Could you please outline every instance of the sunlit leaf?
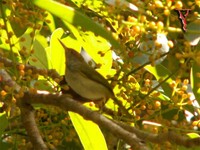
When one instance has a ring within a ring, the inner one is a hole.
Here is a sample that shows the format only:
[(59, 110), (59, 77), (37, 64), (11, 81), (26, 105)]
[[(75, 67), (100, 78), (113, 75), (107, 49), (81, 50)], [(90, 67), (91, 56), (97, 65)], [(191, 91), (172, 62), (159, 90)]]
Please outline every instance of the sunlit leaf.
[(199, 19), (195, 20), (195, 21), (188, 24), (187, 27), (187, 31), (185, 35), (185, 38), (189, 41), (191, 45), (197, 45), (200, 39), (200, 19)]
[(103, 135), (101, 131), (97, 125), (91, 121), (83, 119), (82, 117), (75, 113), (71, 112), (69, 112), (70, 117), (73, 124), (84, 148), (86, 150), (107, 150), (107, 148), (105, 140)]
[(88, 30), (93, 32), (103, 37), (108, 40), (111, 44), (111, 45), (117, 49), (121, 48), (121, 47), (118, 41), (115, 40), (110, 32), (106, 31), (102, 26), (96, 23), (88, 17), (82, 13), (76, 10), (71, 7), (64, 5), (55, 1), (49, 0), (42, 0), (44, 1), (37, 0), (33, 0), (33, 3), (38, 6), (50, 12), (56, 16), (68, 22), (73, 25), (78, 27), (79, 26), (83, 28), (84, 30)]
[[(20, 43), (21, 50), (24, 46), (26, 52), (31, 55), (27, 58), (29, 59), (29, 63), (34, 66), (41, 68), (43, 68), (47, 69), (48, 67), (48, 60), (47, 55), (45, 49), (46, 45), (47, 47), (47, 42), (45, 38), (45, 37), (39, 35), (35, 37), (34, 43), (33, 40), (30, 36), (29, 34), (25, 34), (21, 37), (25, 39), (25, 41), (21, 42)], [(34, 50), (33, 51), (33, 52), (30, 51)]]
[[(167, 68), (166, 69), (163, 65), (159, 64), (154, 67), (150, 65), (145, 66), (145, 69), (155, 76), (156, 80), (158, 81), (162, 80), (161, 81), (165, 79), (166, 78), (171, 75), (171, 73)], [(173, 80), (174, 79), (170, 78), (168, 80), (161, 85), (163, 89), (166, 96), (171, 97), (172, 93), (172, 90), (170, 86), (169, 85)]]
[(54, 19), (51, 13), (47, 12), (46, 11), (47, 15), (46, 20), (48, 20), (47, 24), (51, 32), (52, 32), (56, 29)]
[(41, 80), (34, 81), (35, 88), (37, 88), (37, 90), (42, 90), (50, 92), (53, 92), (54, 91), (52, 85), (53, 84), (48, 83), (50, 82), (44, 79), (39, 79)]
[(200, 87), (199, 89), (200, 80), (199, 76), (200, 72), (200, 66), (195, 62), (194, 62), (191, 69), (191, 73), (190, 77), (192, 90), (195, 96), (197, 101), (198, 101), (199, 104), (200, 102)]
[(82, 36), (85, 42), (84, 41), (83, 46), (86, 51), (93, 59), (97, 64), (102, 64), (101, 69), (107, 71), (111, 68), (112, 64), (112, 52), (111, 52), (109, 43), (106, 40), (99, 36), (95, 36), (94, 33), (90, 32), (85, 32)]
[(198, 138), (200, 137), (199, 134), (195, 133), (189, 133), (187, 134), (191, 139)]
[(0, 113), (0, 136), (1, 136), (6, 128), (7, 128), (8, 124), (8, 120), (5, 113)]
[[(48, 63), (47, 56), (46, 52), (44, 47), (47, 45), (42, 45), (42, 39), (46, 39), (45, 38), (41, 36), (37, 36), (35, 42), (34, 40), (33, 47), (34, 53), (31, 55), (30, 60), (31, 61), (29, 61), (31, 65), (36, 66), (40, 68), (44, 68), (47, 69), (49, 65)], [(34, 59), (36, 60), (38, 61), (34, 61)]]
[(56, 70), (60, 75), (64, 75), (65, 69), (65, 55), (64, 50), (60, 44), (58, 40), (59, 39), (60, 39), (64, 32), (63, 29), (59, 28), (57, 29), (53, 32), (53, 33), (51, 37), (50, 44), (50, 48), (48, 52), (48, 56), (50, 60), (51, 64), (49, 65), (51, 66), (50, 69), (52, 69), (52, 68)]
[[(71, 40), (68, 38), (72, 36), (66, 37), (66, 45), (71, 48), (75, 49), (79, 52), (81, 47), (85, 48), (84, 49), (88, 54), (97, 64), (101, 64), (101, 70), (105, 70), (103, 71), (107, 72), (102, 74), (108, 75), (107, 74), (112, 65), (112, 52), (110, 49), (110, 44), (103, 38), (99, 36), (94, 35), (94, 33), (90, 32), (81, 32), (80, 34), (80, 31), (68, 23), (66, 21), (65, 23), (70, 30), (72, 32), (76, 39), (71, 39)], [(75, 42), (73, 41), (72, 43), (72, 40), (76, 40), (76, 45), (74, 45)], [(79, 47), (77, 46), (80, 46), (80, 48)], [(79, 49), (77, 49), (78, 47)]]
[[(0, 28), (1, 30), (0, 35), (1, 39), (1, 43), (0, 48), (5, 49), (3, 50), (7, 50), (9, 51), (9, 55), (8, 58), (12, 60), (17, 62), (21, 62), (21, 59), (18, 52), (19, 48), (18, 39), (16, 35), (14, 34), (10, 37), (9, 38), (11, 43), (7, 43), (5, 39), (8, 39), (8, 33), (11, 32), (9, 33), (14, 33), (13, 28), (12, 30), (11, 22), (7, 21), (6, 24), (6, 31), (4, 28)], [(7, 5), (5, 5), (0, 4), (1, 5), (2, 5), (2, 10), (5, 16), (4, 17), (10, 16), (11, 15), (11, 11), (5, 6)], [(0, 20), (0, 24), (5, 24), (3, 19), (1, 17)], [(11, 47), (10, 44), (15, 44), (15, 46)], [(18, 54), (14, 56), (14, 53)]]
[(83, 43), (83, 40), (80, 34), (80, 31), (74, 26), (68, 22), (67, 21), (63, 21), (63, 22), (67, 27), (76, 39), (77, 40), (81, 43)]

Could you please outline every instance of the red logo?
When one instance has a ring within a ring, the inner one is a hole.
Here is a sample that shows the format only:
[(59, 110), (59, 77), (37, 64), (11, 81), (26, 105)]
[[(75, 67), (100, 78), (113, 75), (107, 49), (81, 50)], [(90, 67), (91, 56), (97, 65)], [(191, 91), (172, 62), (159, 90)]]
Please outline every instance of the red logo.
[(187, 29), (187, 22), (186, 17), (188, 16), (191, 9), (180, 9), (182, 10), (177, 10), (178, 14), (179, 14), (179, 18), (182, 24), (182, 28), (185, 32)]

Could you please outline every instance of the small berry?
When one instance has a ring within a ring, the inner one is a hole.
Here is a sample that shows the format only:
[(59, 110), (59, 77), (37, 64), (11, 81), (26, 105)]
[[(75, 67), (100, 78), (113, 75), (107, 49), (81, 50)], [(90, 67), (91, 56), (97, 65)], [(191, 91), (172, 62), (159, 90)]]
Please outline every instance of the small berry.
[(164, 25), (162, 21), (158, 21), (157, 24), (157, 28), (159, 29), (163, 29)]
[(181, 89), (181, 90), (186, 91), (188, 87), (186, 86), (188, 85), (183, 85)]
[(23, 64), (19, 64), (18, 68), (20, 69), (18, 70), (24, 70), (25, 69), (25, 65)]
[(181, 1), (177, 1), (175, 4), (175, 8), (178, 9), (182, 9), (183, 5)]
[(169, 40), (168, 42), (168, 46), (171, 48), (175, 47), (174, 46), (173, 42)]
[(136, 25), (137, 26), (133, 26), (132, 28), (135, 33), (140, 33), (141, 29), (140, 30), (140, 26)]
[(27, 40), (23, 37), (21, 37), (20, 40), (21, 42), (25, 42), (23, 41)]
[(51, 21), (49, 20), (45, 20), (46, 23), (51, 23)]
[(158, 8), (162, 8), (163, 6), (162, 2), (158, 0), (156, 0), (155, 3), (156, 7)]
[(133, 51), (129, 51), (128, 54), (129, 58), (133, 58), (134, 56), (134, 52)]
[(140, 110), (145, 110), (147, 108), (145, 107), (147, 106), (143, 105), (139, 107), (142, 109)]
[(176, 86), (176, 82), (174, 81), (173, 80), (170, 84), (170, 87), (173, 88)]
[(156, 109), (160, 108), (161, 104), (160, 101), (155, 101), (154, 106)]
[(188, 79), (184, 79), (183, 84), (185, 85), (189, 84), (189, 80)]
[(6, 95), (8, 93), (6, 91), (2, 90), (0, 93), (0, 94), (2, 97)]
[(35, 62), (39, 61), (35, 58), (30, 59), (34, 62)]
[(171, 10), (168, 9), (164, 10), (164, 14), (165, 16), (169, 16), (170, 15), (170, 11)]
[(192, 124), (193, 126), (197, 126), (199, 123), (199, 121), (193, 121)]
[(19, 73), (21, 76), (24, 76), (25, 74), (24, 70), (20, 70)]
[(145, 22), (146, 20), (146, 16), (144, 15), (142, 15), (140, 19), (142, 21), (140, 22)]
[(155, 28), (156, 23), (153, 21), (152, 20), (149, 24), (149, 27), (153, 29), (154, 28)]

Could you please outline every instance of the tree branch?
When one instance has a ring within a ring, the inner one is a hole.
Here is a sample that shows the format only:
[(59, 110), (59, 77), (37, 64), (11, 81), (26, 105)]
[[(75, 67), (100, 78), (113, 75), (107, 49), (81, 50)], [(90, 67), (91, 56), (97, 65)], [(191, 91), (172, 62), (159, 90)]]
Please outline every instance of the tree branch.
[(121, 127), (114, 123), (110, 120), (97, 112), (91, 110), (80, 103), (70, 98), (65, 95), (45, 94), (39, 94), (25, 93), (23, 100), (27, 102), (28, 103), (37, 104), (41, 103), (39, 104), (51, 105), (56, 106), (62, 109), (67, 111), (71, 111), (77, 113), (87, 120), (91, 120), (100, 126), (105, 128), (109, 130), (109, 131), (135, 148), (144, 150), (147, 149), (148, 149), (144, 143), (143, 142), (143, 141), (138, 138), (137, 137), (134, 133), (131, 133), (125, 130)]
[[(27, 133), (34, 148), (38, 150), (48, 150), (48, 149), (41, 136), (38, 128), (35, 121), (34, 113), (33, 109), (34, 110), (31, 104), (25, 103), (23, 101), (19, 100), (17, 100), (17, 106), (20, 108), (21, 114), (22, 123), (24, 127), (25, 128)], [(8, 85), (13, 88), (15, 92), (19, 92), (20, 90), (20, 86), (14, 81), (12, 79), (8, 73), (3, 69), (0, 69), (0, 76), (3, 82), (7, 84), (5, 85)]]
[(22, 123), (27, 132), (28, 136), (29, 137), (32, 144), (34, 148), (34, 149), (39, 150), (48, 150), (48, 148), (44, 142), (40, 134), (39, 130), (35, 121), (34, 113), (34, 109), (33, 109), (32, 105), (28, 104), (22, 104), (21, 106), (20, 104), (21, 115)]
[[(48, 76), (52, 78), (53, 79), (58, 78), (59, 80), (60, 76), (56, 71), (55, 69), (49, 69), (51, 70), (44, 69), (40, 69), (30, 65), (26, 64), (25, 67), (24, 71), (25, 69), (25, 71), (30, 70), (31, 70), (33, 74), (37, 74), (36, 73), (44, 76)], [(19, 63), (14, 63), (10, 60), (6, 58), (5, 58), (0, 55), (0, 62), (4, 64), (5, 67), (14, 67), (19, 68), (17, 67), (21, 64)]]
[(178, 144), (176, 145), (184, 146), (190, 148), (196, 146), (200, 146), (200, 138), (196, 138), (192, 139), (186, 136), (181, 135), (176, 133), (177, 132), (171, 131), (170, 131), (166, 133), (154, 134), (145, 132), (130, 126), (122, 122), (113, 121), (119, 125), (123, 128), (132, 133), (134, 133), (138, 136), (137, 137), (146, 141), (153, 142), (151, 143), (164, 144), (162, 143), (169, 141), (167, 142)]

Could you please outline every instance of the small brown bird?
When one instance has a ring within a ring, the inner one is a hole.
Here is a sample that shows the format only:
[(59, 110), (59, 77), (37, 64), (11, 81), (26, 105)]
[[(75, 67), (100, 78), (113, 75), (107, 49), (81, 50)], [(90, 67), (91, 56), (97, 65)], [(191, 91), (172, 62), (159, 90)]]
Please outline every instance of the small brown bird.
[[(62, 41), (59, 40), (60, 44), (62, 45), (65, 50), (66, 64), (65, 75), (65, 79), (68, 84), (72, 89), (74, 91), (79, 95), (87, 100), (97, 102), (101, 105), (106, 102), (111, 97), (114, 101), (119, 107), (127, 116), (132, 117), (124, 107), (120, 101), (115, 98), (113, 91), (110, 85), (106, 79), (99, 73), (93, 68), (87, 64), (81, 54), (70, 48), (68, 48), (64, 45)], [(103, 102), (101, 103), (98, 102)]]
[(110, 85), (106, 79), (99, 73), (93, 68), (87, 64), (81, 54), (74, 50), (66, 47), (63, 43), (63, 42), (59, 40), (59, 41), (65, 50), (66, 61), (65, 78), (66, 81), (71, 88), (78, 94), (83, 97), (92, 101), (97, 101), (101, 100), (105, 101), (109, 98), (114, 97), (114, 94), (112, 89)]

